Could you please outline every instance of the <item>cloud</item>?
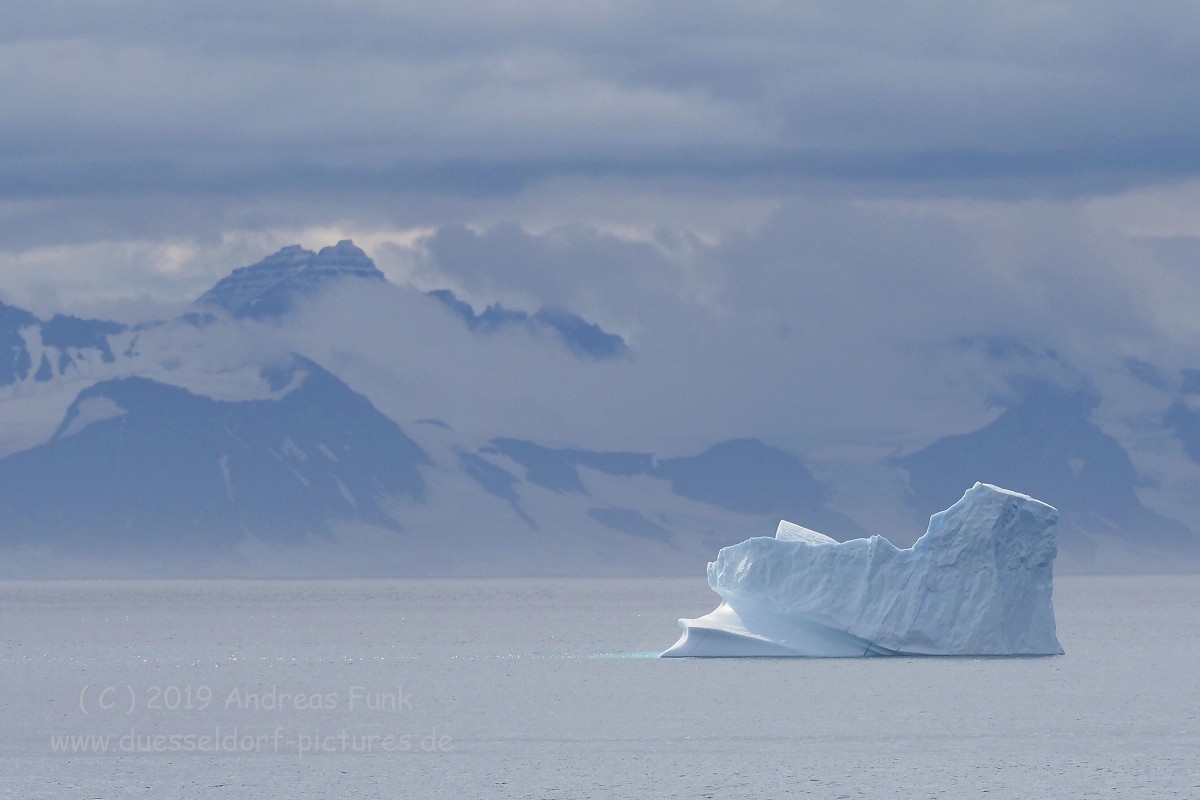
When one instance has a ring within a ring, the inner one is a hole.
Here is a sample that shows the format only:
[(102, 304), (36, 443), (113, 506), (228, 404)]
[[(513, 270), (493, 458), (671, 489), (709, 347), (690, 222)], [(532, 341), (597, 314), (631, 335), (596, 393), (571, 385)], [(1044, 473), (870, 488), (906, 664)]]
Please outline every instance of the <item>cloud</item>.
[(8, 112), (0, 140), (0, 183), (9, 198), (128, 197), (150, 193), (227, 198), (323, 193), (439, 193), (471, 197), (516, 193), (553, 178), (613, 176), (659, 180), (684, 178), (752, 191), (777, 191), (798, 181), (860, 182), (890, 190), (987, 194), (1091, 193), (1196, 172), (1197, 42), (1196, 8), (1186, 3), (1011, 3), (998, 9), (924, 2), (862, 5), (756, 3), (734, 7), (624, 2), (597, 4), (459, 2), (429, 6), (377, 3), (264, 3), (214, 12), (208, 4), (128, 2), (91, 10), (40, 3), (9, 16), (0, 40), (0, 87)]
[(566, 307), (600, 321), (630, 324), (651, 309), (634, 307), (640, 297), (652, 306), (673, 293), (686, 293), (692, 289), (685, 280), (685, 255), (663, 244), (667, 231), (646, 240), (624, 237), (582, 225), (561, 226), (537, 235), (510, 221), (479, 232), (461, 225), (444, 226), (420, 242), (418, 260), (423, 267), (414, 279), (435, 288), (443, 280), (482, 306), (495, 301), (531, 312), (544, 305)]
[[(1169, 371), (1185, 364), (1195, 340), (1196, 277), (1189, 270), (1199, 155), (1196, 9), (1187, 3), (1008, 3), (1003, 9), (929, 2), (845, 4), (546, 3), (265, 2), (214, 11), (195, 0), (167, 4), (131, 1), (99, 8), (32, 3), (10, 14), (0, 35), (0, 91), (8, 111), (0, 139), (0, 276), (5, 296), (41, 312), (148, 314), (189, 301), (229, 270), (295, 241), (313, 249), (350, 236), (366, 247), (393, 281), (413, 289), (450, 288), (479, 307), (493, 301), (521, 310), (560, 305), (619, 334), (632, 346), (623, 364), (581, 366), (551, 343), (505, 335), (482, 347), (439, 309), (412, 312), (440, 333), (414, 366), (438, 397), (439, 359), (507, 391), (502, 406), (460, 412), (493, 415), (515, 430), (588, 440), (751, 435), (802, 444), (833, 431), (872, 430), (888, 442), (977, 421), (1000, 386), (987, 365), (944, 344), (972, 336), (1009, 337), (1052, 349), (1083, 370), (1133, 357)], [(386, 325), (397, 341), (426, 341), (403, 320)], [(472, 398), (468, 383), (442, 386)]]
[[(1069, 384), (1096, 379), (1112, 403), (1128, 390), (1127, 358), (1149, 359), (1167, 372), (1187, 364), (1185, 342), (1195, 326), (1180, 315), (1197, 300), (1197, 285), (1178, 282), (1139, 240), (1095, 227), (1075, 203), (870, 203), (828, 200), (787, 202), (762, 228), (705, 242), (676, 229), (621, 234), (575, 225), (535, 232), (513, 222), (474, 229), (453, 224), (388, 248), (393, 258), (412, 264), (401, 313), (385, 298), (345, 301), (345, 314), (311, 321), (314, 331), (339, 330), (370, 353), (366, 363), (336, 363), (369, 383), (390, 370), (403, 377), (370, 393), (400, 404), (387, 410), (402, 418), (439, 417), (462, 429), (524, 437), (555, 445), (684, 452), (715, 440), (752, 435), (802, 451), (837, 440), (901, 449), (986, 423), (1031, 380)], [(554, 340), (517, 331), (481, 336), (414, 290), (449, 287), (481, 306), (494, 301), (529, 310), (548, 302), (565, 307), (628, 337), (630, 357), (608, 365), (580, 362)], [(329, 348), (329, 359), (348, 349), (315, 337), (304, 346)], [(1011, 343), (1009, 356), (979, 342)]]
[[(7, 292), (28, 295), (35, 282), (73, 304), (86, 292), (162, 298), (173, 290), (156, 276), (160, 251), (181, 245), (194, 248), (208, 278), (286, 243), (285, 233), (336, 228), (358, 239), (388, 231), (441, 230), (430, 246), (462, 287), (521, 295), (519, 282), (451, 261), (454, 230), (490, 231), (504, 222), (553, 239), (579, 266), (540, 272), (538, 287), (619, 322), (609, 298), (679, 269), (691, 273), (691, 291), (712, 293), (703, 262), (669, 254), (655, 232), (711, 243), (758, 231), (781, 204), (891, 199), (900, 202), (1084, 202), (1095, 216), (1173, 218), (1187, 198), (1165, 185), (1199, 175), (1197, 55), (1196, 9), (1188, 3), (1008, 3), (1003, 10), (928, 2), (862, 5), (758, 2), (732, 7), (679, 2), (505, 3), (264, 2), (215, 10), (196, 0), (167, 4), (130, 0), (91, 8), (49, 1), (11, 11), (0, 34), (0, 88), (7, 114), (0, 136), (0, 271)], [(375, 236), (381, 266), (407, 272), (414, 266)], [(616, 261), (666, 259), (662, 268), (622, 276)], [(500, 230), (484, 242), (515, 258), (523, 244)], [(575, 276), (586, 269), (604, 273), (585, 295)], [(132, 247), (143, 255), (113, 259), (104, 251)], [(1167, 214), (1150, 213), (1148, 197), (1164, 198)], [(75, 269), (53, 255), (74, 247)], [(566, 241), (595, 236), (587, 248)]]

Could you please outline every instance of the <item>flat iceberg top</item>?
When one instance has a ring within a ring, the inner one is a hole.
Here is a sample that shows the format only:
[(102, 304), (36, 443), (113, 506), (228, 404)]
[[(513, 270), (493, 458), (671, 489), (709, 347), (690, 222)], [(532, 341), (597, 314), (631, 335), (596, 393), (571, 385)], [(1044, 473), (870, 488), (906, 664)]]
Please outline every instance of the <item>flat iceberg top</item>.
[(1058, 514), (1053, 507), (1022, 494), (978, 482), (950, 508), (931, 517), (928, 530), (912, 547), (900, 550), (881, 536), (840, 542), (792, 523), (781, 522), (775, 538), (757, 537), (722, 549), (708, 568), (709, 585), (724, 600), (718, 611), (697, 620), (681, 620), (684, 637), (663, 655), (754, 655), (768, 649), (794, 655), (825, 656), (903, 654), (944, 655), (1026, 655), (1063, 653), (1056, 634), (1052, 602), (1052, 566), (1057, 550), (1054, 528)]

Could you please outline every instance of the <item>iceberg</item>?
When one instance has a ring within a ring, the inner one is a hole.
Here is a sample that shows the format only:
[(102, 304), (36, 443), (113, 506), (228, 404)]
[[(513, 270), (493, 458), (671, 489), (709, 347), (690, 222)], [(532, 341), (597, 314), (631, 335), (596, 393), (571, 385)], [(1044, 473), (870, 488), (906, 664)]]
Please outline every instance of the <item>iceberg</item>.
[(879, 535), (843, 542), (783, 520), (774, 538), (756, 537), (722, 549), (708, 567), (708, 583), (722, 601), (715, 611), (697, 619), (681, 619), (682, 636), (662, 657), (734, 657), (757, 656), (841, 657), (929, 655), (1055, 655), (1064, 653), (1056, 634), (1052, 597), (1052, 569), (1057, 550), (1055, 528), (1058, 510), (1031, 497), (978, 482), (951, 508), (931, 516), (928, 530), (909, 548), (901, 550)]

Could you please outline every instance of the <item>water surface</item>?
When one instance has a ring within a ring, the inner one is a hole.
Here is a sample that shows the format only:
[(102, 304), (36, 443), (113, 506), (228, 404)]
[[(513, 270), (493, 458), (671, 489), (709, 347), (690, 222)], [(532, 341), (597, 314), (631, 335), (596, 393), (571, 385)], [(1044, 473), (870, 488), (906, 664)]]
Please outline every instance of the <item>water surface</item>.
[(1056, 578), (1056, 608), (1065, 657), (1019, 659), (663, 660), (651, 657), (676, 638), (675, 618), (707, 613), (717, 602), (702, 579), (634, 580), (0, 582), (0, 789), (15, 797), (563, 797), (967, 797), (1200, 797), (1200, 680), (1200, 576)]

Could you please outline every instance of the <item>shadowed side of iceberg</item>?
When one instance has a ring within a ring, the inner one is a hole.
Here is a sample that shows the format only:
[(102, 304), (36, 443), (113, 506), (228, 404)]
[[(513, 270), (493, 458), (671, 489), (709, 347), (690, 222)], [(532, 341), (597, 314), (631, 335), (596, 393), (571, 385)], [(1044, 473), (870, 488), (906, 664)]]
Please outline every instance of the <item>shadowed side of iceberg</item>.
[(679, 620), (685, 633), (663, 656), (763, 656), (856, 657), (875, 655), (1046, 655), (1063, 653), (1056, 634), (1052, 601), (1052, 564), (1057, 552), (1054, 530), (1058, 511), (1023, 494), (977, 483), (953, 507), (931, 517), (929, 529), (911, 548), (900, 550), (879, 535), (842, 543), (783, 521), (775, 538), (753, 538), (721, 550), (708, 569), (709, 584), (724, 602), (712, 613), (694, 620)]

